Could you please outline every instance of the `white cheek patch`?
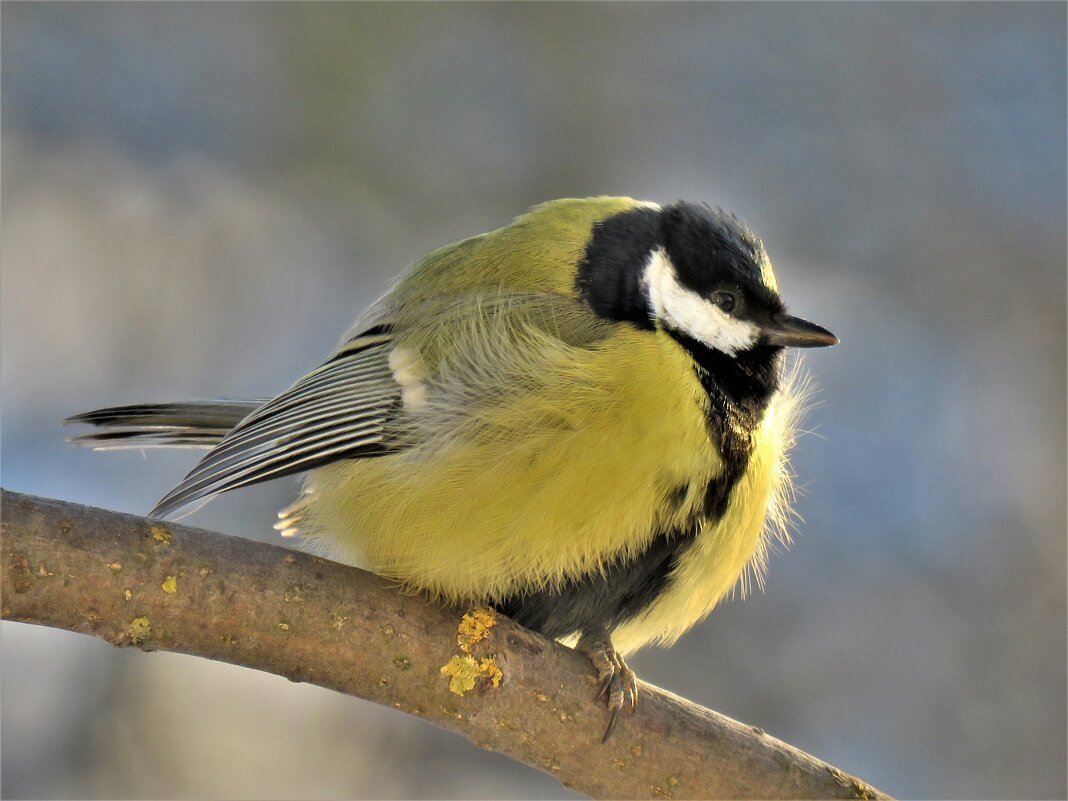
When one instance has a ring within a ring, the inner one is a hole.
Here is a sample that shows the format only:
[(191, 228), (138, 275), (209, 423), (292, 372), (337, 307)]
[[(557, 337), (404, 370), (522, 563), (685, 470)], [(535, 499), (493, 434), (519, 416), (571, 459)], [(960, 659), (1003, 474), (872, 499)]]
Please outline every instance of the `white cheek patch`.
[(403, 406), (410, 411), (417, 411), (427, 405), (426, 388), (422, 381), (421, 367), (418, 358), (408, 350), (403, 348), (397, 348), (391, 352), (388, 362), (394, 379), (400, 387)]
[(711, 302), (679, 284), (673, 265), (663, 249), (657, 249), (651, 255), (645, 271), (645, 281), (648, 286), (650, 303), (654, 314), (664, 325), (701, 342), (732, 357), (740, 351), (747, 349), (756, 343), (760, 335), (759, 329), (754, 323), (733, 318)]

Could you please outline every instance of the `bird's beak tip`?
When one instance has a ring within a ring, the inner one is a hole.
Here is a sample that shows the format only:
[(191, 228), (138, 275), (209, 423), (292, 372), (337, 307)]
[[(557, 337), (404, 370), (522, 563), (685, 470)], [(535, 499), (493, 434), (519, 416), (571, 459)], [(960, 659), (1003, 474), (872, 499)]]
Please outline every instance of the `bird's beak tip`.
[(840, 342), (839, 338), (828, 330), (820, 326), (797, 317), (785, 315), (776, 318), (773, 325), (763, 332), (766, 344), (784, 347), (825, 347), (835, 345)]

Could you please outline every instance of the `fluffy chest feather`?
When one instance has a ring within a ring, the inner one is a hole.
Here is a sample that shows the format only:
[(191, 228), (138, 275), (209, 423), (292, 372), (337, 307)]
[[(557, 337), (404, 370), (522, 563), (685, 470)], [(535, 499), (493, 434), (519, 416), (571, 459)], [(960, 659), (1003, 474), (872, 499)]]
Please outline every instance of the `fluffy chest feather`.
[[(301, 528), (332, 555), (451, 599), (494, 601), (567, 585), (578, 577), (598, 574), (610, 560), (640, 559), (665, 532), (697, 531), (673, 566), (667, 586), (641, 614), (617, 628), (617, 647), (627, 652), (650, 640), (669, 642), (707, 614), (755, 558), (762, 559), (765, 514), (780, 482), (789, 403), (774, 402), (751, 438), (752, 451), (717, 520), (702, 518), (710, 487), (726, 465), (710, 435), (708, 395), (696, 377), (692, 358), (668, 334), (623, 329), (593, 348), (561, 348), (546, 341), (540, 349), (523, 348), (527, 361), (508, 380), (527, 385), (513, 398), (492, 393), (467, 371), (453, 388), (446, 375), (428, 386), (417, 438), (425, 445), (375, 459), (330, 465), (313, 472), (306, 484), (313, 502), (296, 511), (305, 518)], [(484, 380), (500, 382), (499, 373)]]
[(790, 476), (786, 461), (786, 452), (791, 444), (799, 402), (798, 397), (787, 387), (776, 394), (752, 436), (752, 448), (746, 469), (730, 494), (723, 514), (719, 519), (703, 522), (692, 545), (680, 557), (664, 591), (638, 616), (616, 629), (612, 639), (621, 653), (628, 653), (650, 642), (669, 645), (711, 612), (714, 606), (740, 583), (744, 595), (752, 581), (761, 583), (770, 539), (789, 541), (786, 524), (789, 513)]
[[(494, 375), (480, 377), (463, 368), (454, 385), (447, 374), (427, 387), (426, 402), (412, 421), (419, 446), (373, 460), (336, 463), (313, 472), (307, 484), (315, 503), (308, 505), (302, 530), (320, 539), (327, 552), (451, 598), (489, 599), (553, 584), (595, 570), (613, 555), (638, 555), (656, 534), (684, 522), (701, 499), (699, 491), (666, 503), (683, 486), (701, 486), (721, 469), (721, 459), (709, 441), (701, 385), (693, 378), (692, 361), (668, 336), (622, 328), (594, 348), (565, 348), (548, 340), (538, 349), (523, 347), (524, 363), (501, 366)], [(513, 396), (477, 384), (481, 381), (526, 385)]]

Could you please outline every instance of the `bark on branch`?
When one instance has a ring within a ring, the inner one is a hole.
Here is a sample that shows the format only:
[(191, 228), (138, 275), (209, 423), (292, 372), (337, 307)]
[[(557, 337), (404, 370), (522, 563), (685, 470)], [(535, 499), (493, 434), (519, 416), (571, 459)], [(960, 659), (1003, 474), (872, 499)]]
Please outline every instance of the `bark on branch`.
[(886, 798), (870, 785), (762, 732), (643, 683), (637, 715), (625, 714), (608, 744), (599, 743), (607, 716), (588, 659), (499, 617), (463, 619), (464, 610), (444, 607), (419, 596), (406, 595), (378, 576), (299, 552), (183, 526), (2, 490), (0, 610), (4, 619), (61, 628), (97, 636), (113, 644), (192, 654), (266, 671), (401, 709), (557, 777), (564, 785), (598, 798)]

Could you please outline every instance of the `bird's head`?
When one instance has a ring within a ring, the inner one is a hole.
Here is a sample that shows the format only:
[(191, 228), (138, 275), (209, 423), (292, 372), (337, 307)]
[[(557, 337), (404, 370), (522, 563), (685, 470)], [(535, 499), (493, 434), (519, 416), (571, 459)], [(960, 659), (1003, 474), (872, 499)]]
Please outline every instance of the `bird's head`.
[(733, 216), (705, 205), (681, 202), (663, 208), (647, 203), (609, 217), (596, 225), (578, 274), (579, 291), (598, 314), (649, 328), (660, 327), (732, 357), (759, 347), (816, 347), (837, 344), (838, 338), (822, 327), (786, 313), (769, 259), (760, 240)]

